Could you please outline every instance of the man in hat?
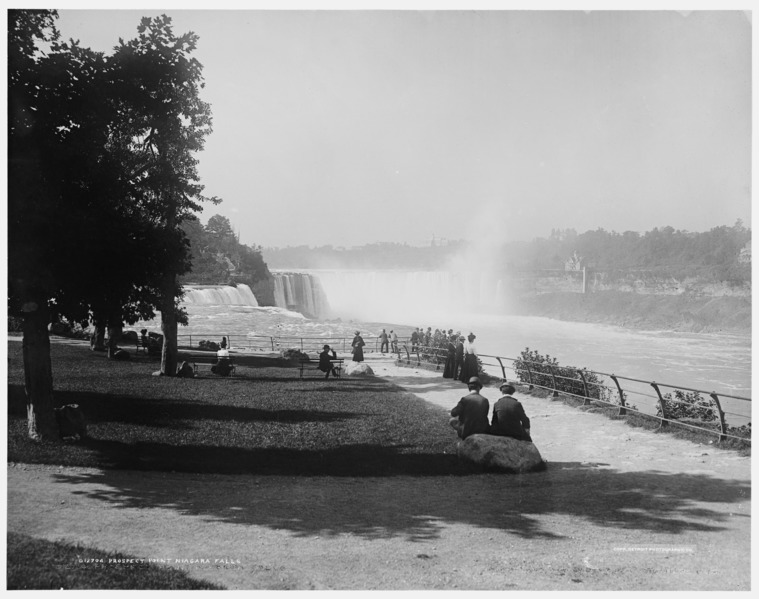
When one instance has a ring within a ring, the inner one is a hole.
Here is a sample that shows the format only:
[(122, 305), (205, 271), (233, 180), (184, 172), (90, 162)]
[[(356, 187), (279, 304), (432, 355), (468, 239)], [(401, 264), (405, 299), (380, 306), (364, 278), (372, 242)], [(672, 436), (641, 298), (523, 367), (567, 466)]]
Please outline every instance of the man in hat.
[(507, 383), (503, 383), (500, 387), (503, 396), (494, 404), (490, 434), (495, 435), (511, 437), (519, 440), (532, 441), (530, 434), (530, 421), (525, 412), (521, 403), (512, 396), (516, 389), (511, 385)]
[(449, 422), (450, 426), (455, 429), (462, 440), (473, 434), (485, 434), (489, 433), (488, 415), (489, 411), (489, 401), (479, 393), (482, 386), (478, 377), (471, 377), (468, 382), (469, 394), (461, 398), (457, 405), (450, 412), (452, 417)]
[(381, 353), (385, 354), (388, 350), (388, 336), (385, 329), (383, 327), (382, 331), (379, 336), (379, 339), (381, 343)]
[(328, 379), (331, 372), (336, 379), (339, 375), (330, 360), (337, 359), (336, 352), (333, 350), (330, 351), (330, 346), (326, 344), (323, 346), (323, 350), (319, 355), (319, 364), (318, 369), (326, 373), (324, 378)]

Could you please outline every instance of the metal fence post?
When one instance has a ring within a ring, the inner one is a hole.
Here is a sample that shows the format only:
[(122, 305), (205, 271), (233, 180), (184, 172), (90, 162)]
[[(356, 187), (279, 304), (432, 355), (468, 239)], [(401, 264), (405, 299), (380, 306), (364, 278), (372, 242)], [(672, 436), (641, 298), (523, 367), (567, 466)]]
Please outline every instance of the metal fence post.
[(620, 405), (618, 415), (626, 415), (625, 399), (624, 394), (616, 375), (612, 374), (610, 376), (615, 383), (617, 387), (619, 395)]
[(507, 377), (506, 378), (505, 368), (502, 362), (501, 357), (497, 356), (496, 357), (496, 358), (498, 361), (502, 371), (502, 377), (504, 380), (505, 381)]
[(589, 397), (589, 392), (586, 379), (582, 370), (577, 370), (582, 380), (584, 389), (584, 400), (583, 405), (585, 406), (591, 404)]
[(668, 424), (666, 417), (665, 403), (660, 390), (656, 382), (651, 382), (650, 384), (655, 390), (658, 396), (659, 400), (659, 405), (662, 415), (660, 419), (660, 428), (667, 426)]
[(720, 442), (725, 440), (727, 431), (724, 413), (721, 406), (718, 396), (715, 392), (711, 392), (710, 395), (714, 401), (716, 405), (720, 422), (720, 428), (721, 432), (719, 436), (719, 440)]
[(558, 397), (559, 393), (557, 388), (556, 379), (555, 373), (552, 365), (551, 364), (547, 364), (548, 367), (550, 371), (552, 377), (553, 393), (553, 397)]
[(532, 372), (529, 365), (529, 362), (525, 361), (524, 363), (527, 370), (529, 383), (529, 390), (532, 390), (534, 387)]

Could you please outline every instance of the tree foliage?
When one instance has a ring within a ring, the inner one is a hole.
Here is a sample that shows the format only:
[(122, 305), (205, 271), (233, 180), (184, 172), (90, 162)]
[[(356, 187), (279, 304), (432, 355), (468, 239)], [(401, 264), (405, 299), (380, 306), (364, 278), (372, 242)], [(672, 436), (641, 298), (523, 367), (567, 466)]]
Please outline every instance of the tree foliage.
[[(750, 263), (741, 258), (741, 252), (751, 241), (751, 231), (739, 221), (732, 227), (720, 226), (704, 232), (690, 232), (666, 226), (643, 233), (628, 231), (620, 233), (599, 228), (579, 234), (573, 229), (554, 229), (547, 238), (536, 238), (530, 241), (504, 241), (501, 245), (492, 247), (490, 254), (479, 256), (500, 271), (505, 272), (564, 269), (565, 261), (576, 252), (587, 267), (609, 273), (612, 278), (644, 272), (657, 277), (669, 277), (681, 280), (692, 276), (710, 282), (723, 282), (740, 285), (750, 280)], [(436, 246), (416, 247), (394, 243), (375, 243), (353, 248), (295, 246), (283, 248), (265, 248), (264, 254), (269, 265), (276, 268), (413, 268), (423, 270), (444, 269), (450, 259), (467, 250), (467, 243), (459, 241)]]
[(270, 273), (261, 253), (261, 248), (257, 246), (248, 246), (240, 243), (228, 218), (220, 215), (210, 217), (205, 227), (196, 219), (186, 220), (182, 227), (190, 243), (191, 259), (191, 270), (181, 280), (186, 283), (205, 284), (222, 284), (238, 282), (253, 285), (270, 277)]
[(204, 198), (198, 180), (195, 154), (211, 130), (210, 108), (198, 98), (202, 82), (200, 64), (190, 56), (198, 38), (192, 33), (175, 38), (168, 17), (141, 20), (136, 40), (121, 44), (110, 57), (70, 42), (62, 42), (55, 27), (56, 11), (13, 10), (9, 12), (8, 208), (9, 228), (9, 314), (23, 314), (30, 437), (56, 437), (52, 406), (52, 374), (47, 327), (52, 318), (64, 317), (71, 322), (101, 321), (120, 329), (122, 322), (153, 317), (155, 307), (175, 326), (178, 317), (177, 302), (182, 292), (176, 275), (189, 269), (188, 245), (181, 223), (199, 209)]

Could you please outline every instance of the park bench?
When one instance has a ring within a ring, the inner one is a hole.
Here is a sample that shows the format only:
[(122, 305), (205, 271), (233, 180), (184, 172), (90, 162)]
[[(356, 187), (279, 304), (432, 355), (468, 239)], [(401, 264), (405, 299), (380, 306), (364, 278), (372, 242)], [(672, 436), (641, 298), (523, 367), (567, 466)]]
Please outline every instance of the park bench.
[[(210, 368), (218, 363), (218, 359), (209, 357), (210, 358), (196, 357), (192, 362), (195, 375), (199, 373), (201, 367), (206, 367)], [(233, 360), (230, 357), (229, 362), (230, 370), (227, 375), (216, 375), (219, 376), (231, 376), (235, 374), (236, 366)]]
[[(300, 373), (300, 378), (303, 378), (304, 372), (313, 371), (317, 371), (320, 373), (325, 374), (319, 369), (319, 365), (318, 361), (314, 361), (307, 359), (300, 359), (299, 363), (300, 367), (299, 371)], [(331, 359), (330, 362), (337, 373), (337, 378), (341, 378), (344, 359), (342, 358), (335, 359)]]

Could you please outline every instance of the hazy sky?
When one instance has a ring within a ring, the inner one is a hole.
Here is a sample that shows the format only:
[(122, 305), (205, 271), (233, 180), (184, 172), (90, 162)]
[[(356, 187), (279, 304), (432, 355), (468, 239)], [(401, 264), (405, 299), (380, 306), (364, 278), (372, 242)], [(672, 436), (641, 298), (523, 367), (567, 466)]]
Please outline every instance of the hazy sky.
[(214, 131), (199, 159), (204, 193), (224, 199), (220, 206), (207, 206), (201, 220), (218, 213), (229, 217), (244, 243), (278, 247), (299, 244), (349, 246), (381, 241), (427, 244), (432, 237), (456, 239), (495, 235), (507, 240), (547, 236), (553, 228), (645, 231), (667, 225), (696, 232), (750, 218), (751, 136), (751, 22), (742, 11), (607, 11), (458, 11), (444, 10), (356, 11), (170, 10), (59, 10), (62, 37), (79, 39), (83, 45), (109, 52), (120, 38), (135, 38), (140, 16), (171, 15), (177, 35), (192, 30), (200, 36), (196, 56), (203, 65), (206, 86), (201, 97), (213, 107)]

